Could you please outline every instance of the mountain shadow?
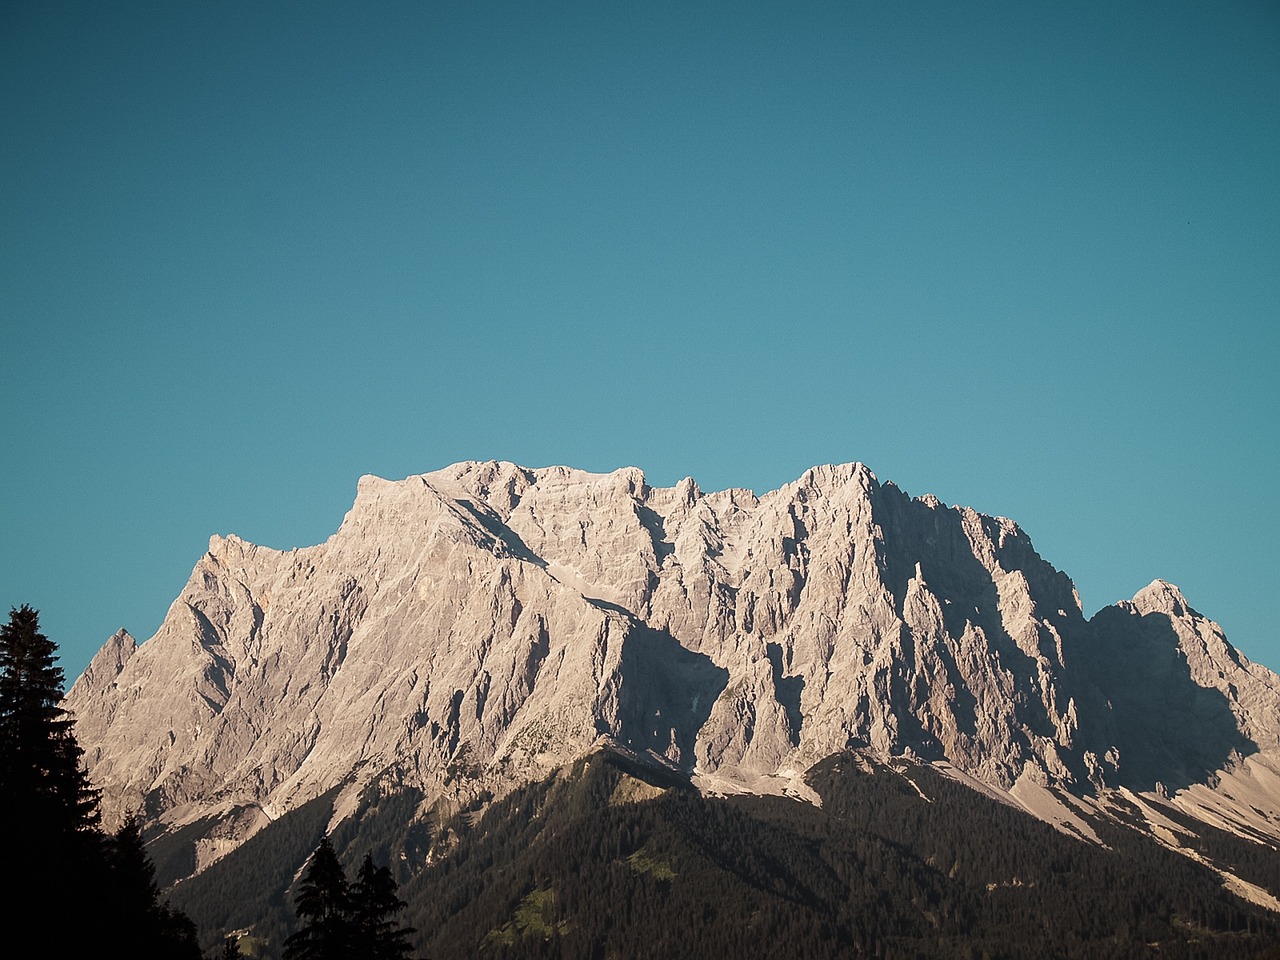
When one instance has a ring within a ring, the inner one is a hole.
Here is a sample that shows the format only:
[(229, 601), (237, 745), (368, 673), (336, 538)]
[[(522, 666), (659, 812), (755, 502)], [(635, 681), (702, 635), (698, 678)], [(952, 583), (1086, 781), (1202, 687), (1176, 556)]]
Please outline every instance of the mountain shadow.
[(771, 667), (775, 696), (785, 712), (788, 723), (790, 740), (793, 746), (798, 746), (803, 719), (801, 704), (805, 681), (801, 675), (787, 676), (784, 671), (782, 646), (777, 643), (768, 643), (765, 648)]
[(637, 750), (649, 750), (668, 757), (684, 770), (692, 769), (697, 734), (709, 717), (714, 703), (728, 684), (729, 672), (702, 654), (689, 651), (670, 633), (633, 620), (622, 650), (620, 668), (618, 739)]
[[(340, 787), (334, 789), (293, 810), (263, 828), (230, 855), (192, 877), (187, 878), (166, 889), (170, 902), (187, 911), (200, 930), (202, 944), (208, 956), (222, 943), (223, 936), (231, 931), (253, 929), (254, 939), (275, 946), (268, 956), (278, 957), (278, 947), (292, 930), (293, 906), (289, 890), (316, 846), (325, 834)], [(214, 821), (207, 821), (188, 830), (155, 839), (150, 848), (158, 864), (170, 865), (193, 856), (195, 843), (211, 834)], [(403, 830), (399, 839), (402, 850), (407, 846)]]
[[(1024, 574), (1038, 617), (1052, 619), (1062, 645), (1041, 626), (1036, 651), (1024, 651), (1005, 629), (1000, 613), (1000, 594), (990, 572), (975, 557), (959, 511), (928, 506), (886, 485), (876, 503), (877, 515), (885, 530), (884, 577), (901, 614), (910, 580), (919, 569), (933, 594), (943, 599), (942, 612), (947, 633), (960, 637), (970, 622), (981, 629), (1002, 667), (1011, 672), (1022, 690), (1038, 690), (1043, 660), (1052, 666), (1056, 710), (1064, 711), (1069, 700), (1075, 700), (1079, 732), (1065, 744), (1039, 696), (1018, 697), (1019, 717), (1033, 733), (1058, 742), (1059, 754), (1084, 790), (1100, 774), (1107, 785), (1150, 791), (1161, 787), (1170, 792), (1207, 781), (1234, 758), (1256, 752), (1259, 747), (1242, 734), (1228, 698), (1219, 690), (1201, 686), (1193, 679), (1172, 620), (1164, 613), (1140, 614), (1127, 605), (1104, 608), (1088, 621), (1079, 612), (1070, 579), (1039, 557), (1024, 534), (1006, 535), (993, 518), (979, 517), (1004, 569)], [(973, 721), (974, 702), (959, 698), (953, 708), (961, 730)], [(966, 690), (966, 680), (958, 675), (934, 679)], [(923, 755), (933, 745), (925, 736)], [(944, 668), (955, 669), (944, 657)]]
[(1256, 753), (1259, 746), (1242, 733), (1228, 698), (1219, 690), (1202, 686), (1194, 680), (1170, 615), (1160, 612), (1141, 613), (1122, 605), (1103, 608), (1088, 623), (1088, 656), (1082, 665), (1097, 692), (1096, 697), (1080, 715), (1080, 732), (1085, 748), (1100, 752), (1112, 746), (1118, 751), (1117, 784), (1141, 791), (1164, 789), (1171, 792), (1207, 781), (1233, 759)]
[(500, 542), (512, 556), (543, 569), (547, 566), (546, 561), (535, 553), (524, 543), (523, 539), (500, 518), (497, 513), (486, 505), (477, 505), (473, 500), (459, 498), (456, 502), (489, 534), (494, 538), (495, 544)]
[[(1013, 675), (1020, 689), (1039, 689), (1039, 661), (1009, 635), (1000, 611), (1000, 594), (991, 572), (976, 557), (960, 510), (931, 505), (886, 484), (875, 499), (876, 518), (885, 532), (881, 554), (883, 575), (899, 616), (903, 617), (910, 581), (919, 574), (928, 588), (941, 602), (943, 624), (948, 635), (958, 641), (971, 625), (980, 629), (1000, 667)], [(1004, 570), (1022, 572), (1038, 607), (1075, 614), (1077, 610), (1071, 581), (1039, 556), (1024, 536), (1002, 536), (997, 519), (980, 517), (986, 534), (998, 547), (998, 560)], [(978, 702), (969, 694), (970, 683), (948, 652), (939, 659), (950, 675), (934, 678), (935, 684), (950, 684), (963, 693), (953, 701), (954, 720), (961, 730), (976, 731)], [(1057, 732), (1042, 700), (1035, 696), (1019, 698), (1019, 720), (1035, 734), (1052, 740)], [(918, 751), (927, 756), (940, 756), (941, 746), (920, 727)], [(1043, 627), (1036, 643), (1051, 662), (1057, 657)], [(1034, 752), (1031, 742), (1021, 733), (1015, 733), (1028, 753)], [(1065, 630), (1085, 622), (1078, 615), (1061, 626)], [(914, 657), (913, 637), (904, 638), (905, 652)]]

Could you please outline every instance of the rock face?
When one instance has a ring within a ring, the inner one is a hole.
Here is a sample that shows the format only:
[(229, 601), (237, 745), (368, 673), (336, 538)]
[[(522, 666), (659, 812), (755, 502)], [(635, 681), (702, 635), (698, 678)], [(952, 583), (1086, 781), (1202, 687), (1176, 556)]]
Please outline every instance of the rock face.
[[(109, 824), (132, 810), (171, 827), (210, 816), (232, 825), (205, 852), (212, 857), (263, 822), (339, 785), (350, 798), (369, 783), (416, 786), (430, 801), (462, 803), (512, 788), (609, 741), (686, 773), (707, 790), (784, 791), (814, 762), (848, 748), (934, 761), (972, 782), (1017, 798), (1033, 787), (1085, 799), (1120, 790), (1185, 799), (1184, 809), (1232, 829), (1280, 836), (1280, 678), (1244, 657), (1169, 584), (1157, 580), (1133, 599), (1085, 619), (1071, 580), (1042, 560), (1014, 522), (906, 494), (859, 464), (818, 467), (763, 497), (742, 489), (705, 493), (689, 478), (671, 488), (652, 488), (634, 467), (606, 474), (469, 462), (396, 482), (366, 476), (340, 529), (323, 545), (283, 552), (216, 535), (156, 635), (138, 647), (124, 631), (109, 640), (66, 698)], [(1246, 805), (1223, 800), (1223, 778), (1251, 791)]]

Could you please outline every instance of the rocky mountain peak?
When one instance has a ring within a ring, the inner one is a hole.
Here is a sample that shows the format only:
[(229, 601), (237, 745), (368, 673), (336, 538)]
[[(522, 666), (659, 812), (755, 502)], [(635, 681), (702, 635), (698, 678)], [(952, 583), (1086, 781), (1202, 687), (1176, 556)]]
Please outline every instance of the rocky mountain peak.
[(128, 631), (121, 628), (107, 640), (92, 659), (82, 676), (83, 682), (89, 686), (102, 686), (111, 683), (135, 653), (137, 649), (136, 641)]
[(1141, 614), (1164, 613), (1174, 617), (1181, 617), (1194, 614), (1178, 586), (1161, 579), (1156, 579), (1137, 593), (1131, 602), (1135, 610)]

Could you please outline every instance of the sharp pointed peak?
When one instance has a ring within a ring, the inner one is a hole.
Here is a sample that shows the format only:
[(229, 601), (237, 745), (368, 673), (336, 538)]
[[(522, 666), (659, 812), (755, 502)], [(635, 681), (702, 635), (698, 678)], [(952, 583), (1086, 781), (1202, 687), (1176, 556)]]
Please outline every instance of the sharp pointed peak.
[(1179, 587), (1171, 582), (1157, 578), (1134, 595), (1132, 603), (1141, 613), (1160, 612), (1180, 617), (1192, 611), (1189, 603)]

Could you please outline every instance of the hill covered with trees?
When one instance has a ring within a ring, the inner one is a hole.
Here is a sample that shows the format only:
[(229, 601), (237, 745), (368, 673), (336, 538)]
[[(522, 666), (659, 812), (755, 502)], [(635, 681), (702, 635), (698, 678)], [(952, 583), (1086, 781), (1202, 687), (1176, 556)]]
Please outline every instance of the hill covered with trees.
[[(999, 958), (1256, 958), (1280, 944), (1280, 918), (1227, 892), (1216, 874), (1122, 826), (1097, 823), (1105, 847), (1083, 842), (920, 765), (870, 768), (854, 756), (832, 758), (810, 772), (822, 806), (781, 797), (700, 795), (680, 779), (607, 751), (478, 811), (425, 823), (409, 819), (413, 796), (369, 797), (363, 810), (333, 833), (333, 848), (354, 868), (360, 849), (386, 854), (408, 907), (400, 919), (414, 929), (415, 956), (432, 959), (533, 957), (582, 958), (758, 957)], [(231, 857), (173, 890), (176, 903), (215, 925), (254, 919), (260, 956), (272, 957), (291, 927), (286, 887), (235, 900), (237, 913), (228, 913), (228, 891), (253, 889), (243, 878), (261, 875), (262, 858), (306, 857), (330, 810), (323, 802), (309, 810), (310, 829), (281, 819)], [(1274, 870), (1277, 857), (1257, 851), (1241, 870)]]

